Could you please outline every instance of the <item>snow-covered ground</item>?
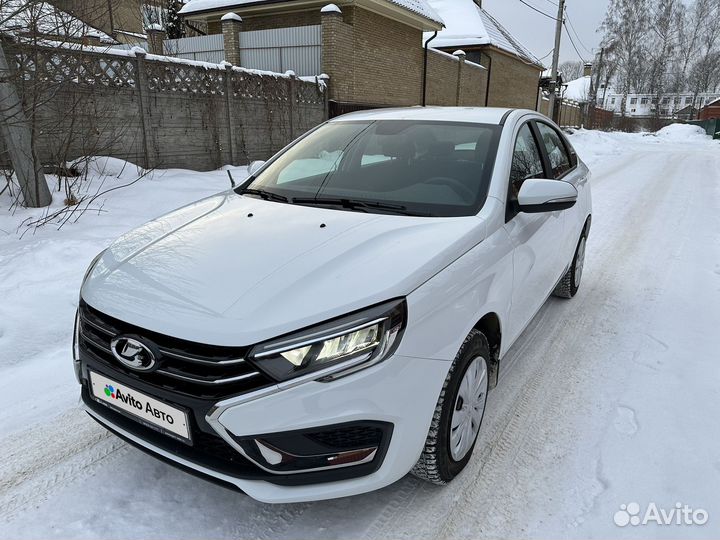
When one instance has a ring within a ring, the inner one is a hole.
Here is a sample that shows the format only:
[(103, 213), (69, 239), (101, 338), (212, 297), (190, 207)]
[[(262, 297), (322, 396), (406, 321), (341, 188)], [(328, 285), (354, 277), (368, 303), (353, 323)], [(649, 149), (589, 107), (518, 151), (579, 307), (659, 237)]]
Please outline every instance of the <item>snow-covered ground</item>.
[[(578, 131), (570, 138), (593, 171), (594, 216), (582, 289), (573, 301), (550, 299), (505, 359), (513, 365), (489, 399), (487, 416), (470, 466), (452, 485), (440, 489), (410, 477), (374, 494), (320, 503), (268, 506), (175, 470), (111, 437), (79, 411), (70, 358), (71, 332), (80, 281), (90, 260), (116, 236), (156, 215), (229, 186), (226, 172), (198, 173), (177, 170), (156, 172), (130, 187), (108, 193), (100, 212), (88, 212), (76, 223), (30, 230), (23, 224), (42, 215), (42, 211), (20, 209), (7, 213), (8, 200), (0, 198), (0, 448), (0, 538), (279, 538), (678, 537), (720, 537), (720, 365), (718, 361), (720, 317), (720, 145), (687, 126), (672, 126), (655, 136)], [(642, 514), (651, 502), (667, 513), (678, 503), (708, 512), (705, 525), (614, 525), (614, 515), (629, 503), (638, 503)], [(128, 183), (138, 172), (111, 163), (93, 181), (106, 187)]]

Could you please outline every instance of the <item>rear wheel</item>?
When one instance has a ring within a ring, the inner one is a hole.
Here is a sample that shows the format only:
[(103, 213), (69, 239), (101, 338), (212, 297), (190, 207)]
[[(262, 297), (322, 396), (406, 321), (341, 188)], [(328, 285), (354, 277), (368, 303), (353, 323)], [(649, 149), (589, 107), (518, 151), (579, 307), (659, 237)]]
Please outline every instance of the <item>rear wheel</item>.
[(450, 482), (467, 464), (471, 457), (484, 415), (488, 390), (488, 365), (490, 354), (488, 342), (484, 334), (474, 329), (465, 340), (447, 376), (435, 410), (422, 455), (411, 472), (416, 476), (433, 483), (441, 485)]
[(584, 267), (587, 236), (584, 230), (578, 244), (571, 266), (553, 291), (553, 295), (563, 298), (573, 298), (579, 289), (582, 277)]

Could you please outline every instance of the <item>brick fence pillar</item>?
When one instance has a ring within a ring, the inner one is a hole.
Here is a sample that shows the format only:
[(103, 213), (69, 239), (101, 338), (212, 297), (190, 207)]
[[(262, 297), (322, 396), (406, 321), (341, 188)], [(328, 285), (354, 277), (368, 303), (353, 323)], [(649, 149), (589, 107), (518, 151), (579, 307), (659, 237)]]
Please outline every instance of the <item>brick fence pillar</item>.
[(456, 90), (456, 106), (459, 106), (461, 104), (462, 94), (462, 73), (465, 66), (466, 54), (463, 50), (458, 50), (452, 54), (458, 58), (457, 92)]
[(241, 66), (240, 43), (240, 33), (242, 29), (242, 18), (238, 15), (232, 12), (224, 15), (221, 19), (222, 32), (224, 41), (225, 61), (236, 66)]
[(157, 55), (164, 55), (164, 42), (166, 38), (166, 32), (160, 24), (153, 24), (146, 28), (146, 34), (147, 34), (149, 53)]
[(333, 87), (328, 94), (328, 97), (333, 99), (337, 98), (339, 94), (346, 93), (346, 89), (343, 84), (350, 66), (343, 65), (341, 48), (344, 45), (340, 43), (342, 36), (343, 16), (339, 7), (334, 4), (329, 4), (321, 9), (322, 45), (322, 69), (323, 73), (328, 75), (332, 81), (334, 81)]

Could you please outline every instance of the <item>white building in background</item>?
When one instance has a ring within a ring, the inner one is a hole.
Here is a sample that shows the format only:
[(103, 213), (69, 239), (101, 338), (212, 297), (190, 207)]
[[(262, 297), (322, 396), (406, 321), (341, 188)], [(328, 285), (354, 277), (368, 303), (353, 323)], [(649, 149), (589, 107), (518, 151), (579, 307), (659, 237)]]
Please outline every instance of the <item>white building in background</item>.
[[(661, 98), (659, 104), (655, 95), (651, 94), (628, 94), (624, 113), (630, 117), (651, 117), (656, 115), (658, 108), (661, 117), (673, 117), (677, 112), (692, 106), (696, 109), (700, 109), (706, 105), (720, 98), (720, 92), (713, 93), (701, 93), (696, 97), (691, 93), (682, 93), (678, 95), (667, 95)], [(603, 108), (621, 114), (623, 95), (608, 90), (603, 101)], [(602, 89), (598, 98), (602, 100)]]

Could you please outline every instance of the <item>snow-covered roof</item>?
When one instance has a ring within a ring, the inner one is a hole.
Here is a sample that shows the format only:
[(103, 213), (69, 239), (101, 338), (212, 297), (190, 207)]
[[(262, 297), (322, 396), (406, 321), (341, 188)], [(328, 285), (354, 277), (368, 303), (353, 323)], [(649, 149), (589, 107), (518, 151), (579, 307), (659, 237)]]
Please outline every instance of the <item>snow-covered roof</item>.
[(582, 102), (588, 102), (591, 96), (591, 92), (592, 78), (589, 76), (584, 76), (568, 82), (564, 91), (563, 96), (566, 99)]
[[(491, 45), (519, 57), (525, 61), (542, 67), (541, 62), (527, 49), (521, 44), (491, 15), (472, 0), (427, 0), (430, 5), (444, 21), (446, 28), (439, 32), (438, 36), (430, 45), (435, 48), (446, 47), (465, 47), (475, 45)], [(433, 34), (426, 34), (427, 39)]]
[[(180, 14), (185, 15), (209, 11), (234, 8), (244, 6), (278, 3), (281, 0), (189, 0), (180, 11)], [(443, 24), (443, 20), (438, 14), (429, 4), (428, 0), (380, 0), (396, 5), (423, 17), (436, 23)]]
[(87, 24), (66, 12), (59, 9), (47, 2), (20, 0), (1, 0), (0, 5), (0, 31), (23, 33), (30, 32), (34, 30), (43, 35), (80, 39), (85, 36), (99, 37), (105, 43), (117, 43), (114, 39), (105, 33)]

